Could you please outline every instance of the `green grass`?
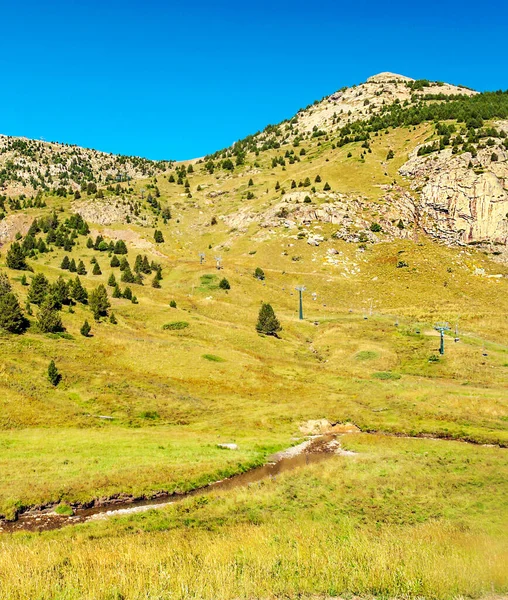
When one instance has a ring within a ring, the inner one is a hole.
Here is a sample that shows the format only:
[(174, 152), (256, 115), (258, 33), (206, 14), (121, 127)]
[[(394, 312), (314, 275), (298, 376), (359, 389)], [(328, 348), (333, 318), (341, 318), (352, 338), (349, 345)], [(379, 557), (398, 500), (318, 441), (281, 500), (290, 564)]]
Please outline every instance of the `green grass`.
[[(138, 253), (163, 264), (161, 287), (130, 285), (140, 304), (110, 298), (118, 324), (92, 322), (88, 307), (62, 310), (65, 335), (39, 335), (33, 326), (22, 336), (0, 335), (0, 513), (12, 516), (20, 507), (50, 502), (63, 506), (120, 493), (137, 495), (189, 490), (261, 463), (272, 453), (296, 442), (302, 421), (325, 418), (332, 422), (353, 422), (365, 431), (469, 440), (481, 444), (507, 445), (508, 323), (507, 279), (475, 276), (478, 268), (488, 275), (508, 274), (507, 268), (475, 249), (440, 246), (411, 230), (410, 237), (362, 247), (334, 239), (337, 226), (329, 222), (291, 228), (262, 226), (265, 215), (282, 200), (275, 181), (288, 189), (291, 181), (319, 175), (335, 192), (364, 197), (366, 220), (378, 221), (384, 182), (409, 187), (397, 172), (411, 150), (430, 135), (430, 126), (393, 130), (372, 139), (372, 154), (359, 161), (360, 143), (333, 150), (330, 142), (303, 142), (308, 154), (297, 164), (271, 169), (271, 159), (282, 150), (263, 152), (232, 173), (203, 174), (198, 166), (189, 177), (193, 198), (182, 197), (182, 187), (157, 176), (162, 205), (170, 205), (173, 217), (167, 224), (157, 223), (166, 241), (155, 248), (153, 212), (141, 207), (146, 224), (91, 225), (94, 233), (127, 238), (131, 268)], [(506, 450), (439, 441), (361, 436), (346, 439), (357, 457), (332, 461), (234, 493), (189, 500), (166, 510), (37, 536), (26, 534), (0, 538), (0, 598), (79, 598), (251, 598), (356, 595), (445, 600), (506, 591)], [(104, 275), (81, 277), (89, 291), (110, 277), (109, 257), (86, 248), (82, 237), (70, 255), (86, 264), (97, 255)], [(261, 302), (270, 302), (282, 324), (281, 340), (257, 335), (255, 327)], [(70, 274), (59, 269), (64, 253), (59, 249), (30, 262), (51, 280)], [(439, 353), (434, 323), (445, 320), (460, 326), (460, 343), (447, 336), (445, 354), (434, 363), (428, 358)], [(55, 208), (64, 219), (72, 209), (69, 199), (48, 197), (48, 209), (23, 211), (31, 219)], [(230, 293), (219, 292), (214, 257), (220, 254)], [(63, 379), (55, 389), (47, 379), (47, 366), (54, 359)], [(24, 306), (28, 289), (20, 285), (18, 272), (6, 270)], [(299, 320), (295, 286), (304, 284), (304, 321)], [(78, 331), (86, 318), (92, 323), (93, 337), (85, 338)], [(236, 442), (240, 449), (232, 454), (216, 447), (219, 443)], [(307, 245), (308, 232), (324, 237), (318, 248)], [(151, 181), (132, 182), (137, 200)], [(246, 201), (247, 182), (252, 176), (254, 199)], [(257, 266), (266, 272), (264, 282), (252, 277)], [(388, 148), (395, 148), (395, 158), (384, 165)], [(313, 195), (313, 205), (318, 211), (323, 200)], [(401, 255), (410, 268), (396, 268)], [(250, 218), (231, 223), (240, 213)]]
[(61, 596), (71, 599), (101, 599), (120, 597), (130, 600), (147, 597), (243, 599), (277, 597), (332, 597), (353, 594), (364, 597), (431, 598), (438, 600), (462, 597), (478, 598), (487, 592), (501, 594), (508, 592), (508, 580), (505, 567), (508, 553), (505, 537), (508, 508), (504, 489), (508, 467), (502, 450), (442, 441), (397, 439), (380, 436), (346, 435), (342, 445), (358, 453), (352, 457), (339, 457), (241, 489), (194, 497), (163, 509), (43, 534), (17, 534), (0, 538), (0, 575), (3, 597), (13, 599), (35, 596), (43, 600)]

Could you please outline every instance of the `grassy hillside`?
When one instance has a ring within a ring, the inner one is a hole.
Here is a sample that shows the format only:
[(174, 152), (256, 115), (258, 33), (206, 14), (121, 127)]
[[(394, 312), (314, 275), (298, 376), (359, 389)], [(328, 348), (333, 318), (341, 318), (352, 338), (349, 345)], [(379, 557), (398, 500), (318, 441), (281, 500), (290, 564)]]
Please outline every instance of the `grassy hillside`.
[[(7, 203), (0, 263), (30, 325), (22, 335), (0, 332), (0, 513), (12, 518), (23, 507), (48, 503), (88, 501), (122, 492), (138, 496), (162, 490), (185, 491), (261, 463), (271, 454), (300, 440), (299, 424), (312, 418), (354, 423), (364, 431), (447, 438), (440, 442), (364, 435), (348, 436), (343, 443), (359, 454), (349, 462), (343, 457), (224, 498), (196, 499), (157, 513), (37, 536), (27, 534), (0, 538), (0, 579), (6, 582), (0, 597), (85, 598), (196, 597), (217, 598), (360, 594), (445, 598), (506, 591), (508, 584), (502, 568), (506, 555), (504, 484), (508, 370), (508, 268), (498, 261), (498, 246), (446, 246), (429, 240), (399, 201), (411, 186), (397, 171), (417, 146), (438, 139), (435, 124), (425, 122), (380, 130), (368, 140), (338, 145), (335, 130), (283, 144), (230, 156), (212, 157), (175, 166), (148, 179), (104, 186), (79, 198), (46, 192), (38, 202)], [(43, 274), (50, 283), (75, 280), (77, 274), (61, 267), (65, 256), (86, 267), (80, 279), (89, 294), (103, 283), (111, 306), (95, 321), (90, 304), (67, 302), (57, 312), (65, 330), (43, 333), (38, 323), (39, 306), (28, 302), (34, 275)], [(283, 328), (278, 338), (256, 333), (260, 303), (270, 302)], [(134, 277), (138, 254), (152, 268), (135, 282), (122, 282), (122, 271), (110, 261), (127, 258)], [(55, 214), (63, 244), (42, 230), (26, 242), (32, 220), (42, 223)], [(7, 268), (7, 253), (16, 242), (25, 245), (29, 270)], [(60, 226), (79, 211), (91, 231), (74, 235)], [(433, 325), (449, 321), (444, 357), (439, 354), (439, 337)], [(347, 236), (342, 234), (331, 206), (350, 215)], [(137, 301), (113, 297), (112, 273), (122, 294), (128, 286)], [(48, 379), (48, 365), (53, 359), (62, 378), (56, 387)], [(299, 321), (297, 285), (304, 285), (304, 319)], [(124, 239), (128, 254), (114, 254), (113, 245)], [(221, 442), (237, 442), (238, 451), (219, 450)], [(92, 325), (90, 337), (79, 333), (85, 319)], [(449, 438), (494, 446), (489, 448), (462, 444)], [(18, 575), (12, 576), (13, 555), (18, 556)], [(256, 267), (264, 270), (265, 279), (253, 277)], [(160, 268), (160, 288), (151, 286)], [(231, 289), (218, 286), (225, 277)], [(453, 341), (457, 322), (460, 341)]]

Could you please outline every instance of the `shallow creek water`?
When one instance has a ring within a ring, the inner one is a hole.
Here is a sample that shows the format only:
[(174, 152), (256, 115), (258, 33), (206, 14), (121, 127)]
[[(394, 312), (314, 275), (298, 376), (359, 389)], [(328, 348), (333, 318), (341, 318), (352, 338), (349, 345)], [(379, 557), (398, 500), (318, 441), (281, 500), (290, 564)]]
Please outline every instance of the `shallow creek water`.
[(227, 491), (250, 485), (269, 478), (274, 478), (283, 473), (312, 464), (331, 459), (341, 454), (351, 454), (341, 450), (339, 442), (329, 435), (309, 441), (275, 455), (264, 465), (234, 476), (182, 494), (163, 494), (155, 498), (138, 500), (134, 499), (114, 499), (89, 508), (75, 508), (73, 516), (59, 515), (54, 512), (54, 507), (41, 510), (31, 510), (19, 515), (17, 521), (0, 521), (0, 532), (11, 533), (18, 531), (41, 531), (57, 529), (69, 525), (106, 518), (117, 515), (132, 514), (162, 507), (196, 495), (206, 494), (213, 491)]

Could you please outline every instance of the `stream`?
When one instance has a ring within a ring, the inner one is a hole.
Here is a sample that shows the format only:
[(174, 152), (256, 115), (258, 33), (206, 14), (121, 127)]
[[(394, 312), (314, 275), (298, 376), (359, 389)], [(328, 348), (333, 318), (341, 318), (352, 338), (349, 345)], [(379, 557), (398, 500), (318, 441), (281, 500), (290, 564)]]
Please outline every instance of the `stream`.
[(74, 508), (74, 515), (58, 515), (52, 507), (45, 509), (32, 509), (20, 514), (15, 521), (0, 520), (0, 533), (13, 533), (19, 531), (30, 531), (35, 532), (52, 530), (75, 524), (117, 516), (142, 512), (166, 506), (193, 496), (205, 494), (215, 491), (227, 491), (251, 485), (266, 479), (274, 478), (283, 473), (334, 458), (341, 455), (350, 455), (354, 453), (342, 450), (336, 436), (321, 436), (276, 454), (265, 464), (245, 472), (191, 491), (186, 493), (164, 493), (154, 498), (142, 499), (113, 499), (88, 508)]

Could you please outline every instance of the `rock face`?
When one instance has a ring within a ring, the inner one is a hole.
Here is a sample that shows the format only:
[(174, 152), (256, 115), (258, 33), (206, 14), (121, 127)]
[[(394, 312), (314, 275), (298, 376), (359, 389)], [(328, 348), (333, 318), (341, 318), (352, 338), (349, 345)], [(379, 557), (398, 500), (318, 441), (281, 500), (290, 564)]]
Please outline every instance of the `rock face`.
[(135, 215), (130, 204), (119, 199), (114, 199), (102, 200), (97, 199), (87, 201), (75, 202), (73, 206), (74, 212), (78, 213), (88, 222), (104, 225), (111, 225), (117, 223), (126, 223), (140, 221)]
[(504, 245), (508, 244), (508, 152), (500, 143), (479, 150), (475, 158), (469, 151), (459, 155), (453, 155), (451, 150), (447, 149), (424, 156), (417, 156), (417, 149), (410, 155), (410, 159), (400, 169), (400, 173), (412, 180), (411, 187), (416, 193), (412, 194), (416, 221), (426, 232), (434, 237), (453, 243), (490, 242)]

